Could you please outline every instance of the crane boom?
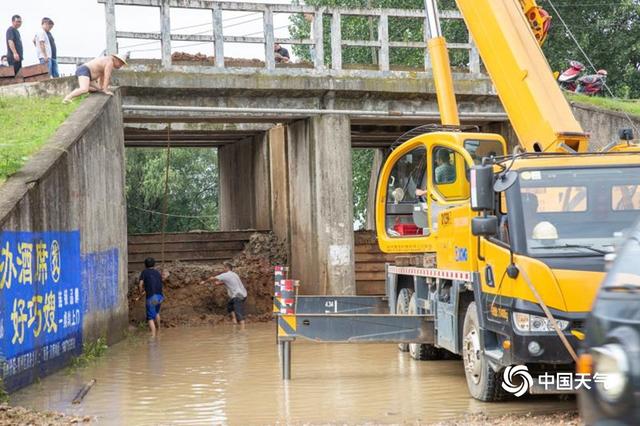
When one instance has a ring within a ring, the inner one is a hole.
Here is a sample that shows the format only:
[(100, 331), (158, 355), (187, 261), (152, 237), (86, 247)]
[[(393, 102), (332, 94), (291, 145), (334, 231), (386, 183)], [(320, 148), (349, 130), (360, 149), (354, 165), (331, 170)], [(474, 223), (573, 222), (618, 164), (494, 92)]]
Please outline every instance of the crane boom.
[(586, 152), (588, 145), (588, 136), (574, 117), (571, 108), (554, 79), (547, 61), (530, 26), (529, 18), (523, 15), (522, 0), (456, 0), (458, 7), (475, 42), (485, 65), (522, 146), (528, 152), (564, 152), (569, 151)]

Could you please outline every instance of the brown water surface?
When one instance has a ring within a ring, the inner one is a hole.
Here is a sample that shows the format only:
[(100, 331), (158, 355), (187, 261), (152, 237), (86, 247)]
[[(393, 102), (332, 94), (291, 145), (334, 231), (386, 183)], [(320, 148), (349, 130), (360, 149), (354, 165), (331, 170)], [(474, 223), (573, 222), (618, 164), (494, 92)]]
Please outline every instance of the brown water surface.
[[(60, 372), (12, 395), (10, 403), (40, 410), (54, 410), (71, 414), (96, 416), (100, 424), (227, 424), (236, 425), (338, 422), (359, 423), (363, 422), (392, 423), (437, 421), (471, 413), (483, 412), (492, 415), (515, 413), (548, 413), (575, 409), (575, 403), (547, 397), (488, 404), (469, 398), (461, 361), (418, 362), (397, 351), (394, 345), (323, 344), (299, 341), (293, 344), (292, 381), (286, 384), (280, 379), (278, 349), (274, 343), (274, 324), (249, 324), (244, 332), (227, 325), (210, 328), (179, 328), (163, 330), (157, 340), (137, 335), (110, 348), (106, 355), (90, 366), (71, 373)], [(70, 402), (82, 385), (94, 378), (98, 381), (79, 406)]]

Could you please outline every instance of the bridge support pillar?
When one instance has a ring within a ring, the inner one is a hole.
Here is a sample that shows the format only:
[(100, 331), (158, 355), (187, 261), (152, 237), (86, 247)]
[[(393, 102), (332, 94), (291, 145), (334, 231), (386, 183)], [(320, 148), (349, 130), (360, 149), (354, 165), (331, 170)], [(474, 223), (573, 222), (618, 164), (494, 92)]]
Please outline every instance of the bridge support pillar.
[(306, 294), (335, 294), (350, 295), (356, 293), (354, 265), (353, 204), (352, 172), (350, 130), (350, 119), (342, 115), (322, 115), (294, 122), (287, 127), (287, 154), (289, 190), (290, 251), (291, 276), (302, 281), (300, 291)]
[(219, 148), (220, 193), (219, 198), (220, 230), (224, 231), (244, 229), (251, 229), (266, 230), (271, 229), (271, 217), (269, 171), (269, 160), (268, 139), (266, 135), (261, 135)]

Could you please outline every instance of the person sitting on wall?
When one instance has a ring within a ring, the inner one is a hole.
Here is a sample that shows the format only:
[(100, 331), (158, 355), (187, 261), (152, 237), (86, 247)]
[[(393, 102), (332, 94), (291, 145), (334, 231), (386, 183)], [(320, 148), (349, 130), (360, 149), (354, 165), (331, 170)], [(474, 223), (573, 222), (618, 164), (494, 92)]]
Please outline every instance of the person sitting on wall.
[(274, 44), (274, 49), (275, 61), (278, 63), (288, 63), (290, 60), (290, 56), (288, 50), (277, 43)]
[(225, 270), (225, 272), (214, 277), (210, 277), (200, 282), (201, 285), (212, 280), (214, 285), (225, 285), (229, 297), (229, 301), (227, 305), (227, 310), (231, 315), (234, 324), (240, 324), (243, 329), (245, 325), (244, 303), (247, 296), (247, 292), (239, 276), (233, 270), (233, 264), (227, 261), (223, 263)]
[(145, 269), (141, 274), (139, 280), (139, 288), (141, 293), (145, 293), (146, 316), (152, 336), (155, 336), (160, 327), (160, 311), (161, 305), (164, 300), (163, 291), (162, 275), (158, 270), (154, 268), (156, 260), (150, 257), (144, 260)]
[(64, 98), (63, 103), (70, 103), (72, 99), (88, 92), (102, 92), (110, 96), (114, 94), (109, 89), (112, 71), (115, 69), (119, 69), (127, 64), (125, 58), (117, 54), (111, 54), (111, 55), (95, 58), (85, 64), (78, 67), (75, 74), (78, 78), (79, 88), (75, 89)]

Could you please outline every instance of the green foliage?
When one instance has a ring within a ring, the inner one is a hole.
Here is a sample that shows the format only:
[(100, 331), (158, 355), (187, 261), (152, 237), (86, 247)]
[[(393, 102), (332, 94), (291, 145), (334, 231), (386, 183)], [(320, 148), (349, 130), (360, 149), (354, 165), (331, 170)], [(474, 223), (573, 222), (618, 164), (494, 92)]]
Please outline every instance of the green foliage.
[(73, 359), (69, 367), (69, 371), (84, 367), (88, 365), (105, 354), (108, 348), (105, 339), (102, 337), (93, 342), (85, 342), (83, 345), (83, 353), (79, 356)]
[(615, 96), (623, 98), (640, 98), (640, 74), (636, 69), (636, 64), (640, 63), (640, 47), (638, 43), (640, 36), (640, 2), (636, 0), (622, 0), (594, 1), (585, 3), (566, 0), (558, 0), (551, 2), (556, 6), (559, 16), (551, 8), (548, 0), (540, 0), (539, 4), (552, 15), (552, 27), (543, 49), (553, 70), (562, 71), (568, 67), (569, 60), (577, 60), (587, 65), (589, 74), (595, 73), (570, 37), (560, 19), (563, 19), (596, 68), (604, 68), (609, 72), (607, 82)]
[(19, 170), (29, 157), (34, 153), (53, 135), (56, 130), (78, 106), (79, 102), (63, 105), (61, 97), (0, 97), (0, 151), (0, 182), (4, 181), (7, 177)]
[[(173, 148), (170, 152), (170, 159), (167, 213), (172, 216), (167, 216), (166, 232), (183, 232), (197, 229), (202, 230), (218, 230), (218, 202), (219, 186), (217, 152), (214, 148)], [(167, 149), (128, 148), (126, 152), (127, 160), (127, 172), (126, 181), (128, 228), (129, 234), (160, 232), (162, 228), (162, 215), (164, 199)]]
[[(311, 6), (320, 6), (358, 8), (379, 8), (424, 9), (424, 0), (306, 0), (305, 4)], [(373, 41), (378, 39), (378, 19), (374, 17), (350, 16), (342, 16), (341, 25), (341, 35), (343, 40), (368, 40)], [(389, 41), (424, 42), (424, 19), (389, 17)], [(412, 48), (391, 48), (389, 55), (390, 65), (411, 68), (424, 68), (424, 50)], [(377, 49), (370, 47), (343, 47), (343, 64), (347, 67), (351, 64), (377, 64)], [(461, 20), (443, 20), (442, 25), (442, 30), (449, 42), (468, 43), (468, 33), (464, 24)], [(291, 16), (290, 34), (294, 38), (310, 38), (311, 30), (311, 23), (301, 14)], [(330, 16), (324, 16), (323, 25), (325, 64), (331, 64), (330, 33)], [(454, 49), (451, 53), (451, 62), (453, 67), (465, 67), (468, 61), (468, 52)], [(293, 52), (303, 60), (312, 62), (310, 46), (293, 46)], [(450, 10), (454, 8), (454, 0), (440, 0), (441, 10)], [(299, 0), (294, 0), (294, 4), (299, 4)]]
[(362, 229), (366, 222), (368, 198), (368, 192), (375, 149), (352, 149), (353, 186), (354, 220), (354, 228)]

